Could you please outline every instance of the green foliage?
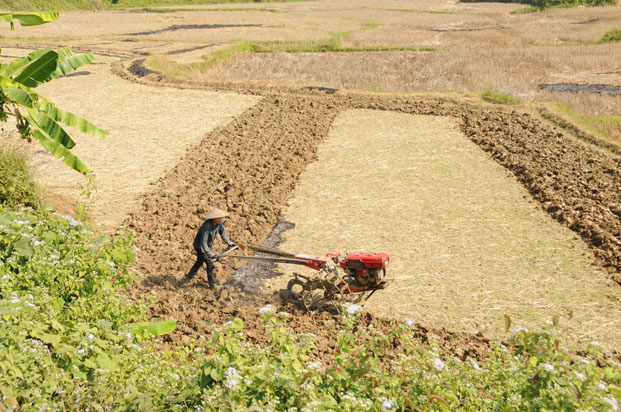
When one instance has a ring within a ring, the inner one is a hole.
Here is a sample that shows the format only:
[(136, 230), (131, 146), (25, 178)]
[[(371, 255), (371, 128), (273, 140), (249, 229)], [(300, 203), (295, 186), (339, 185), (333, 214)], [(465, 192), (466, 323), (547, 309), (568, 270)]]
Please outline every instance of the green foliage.
[(16, 148), (8, 147), (0, 147), (0, 204), (8, 208), (15, 208), (19, 206), (25, 206), (35, 208), (40, 205), (41, 199), (38, 193), (37, 187), (27, 161), (25, 154)]
[(483, 92), (482, 96), (484, 99), (493, 103), (500, 104), (515, 105), (519, 105), (523, 103), (523, 101), (508, 94), (506, 94), (494, 89), (487, 89)]
[[(129, 323), (143, 318), (144, 305), (130, 304), (121, 293), (136, 277), (127, 268), (134, 260), (136, 253), (131, 237), (123, 234), (111, 238), (94, 233), (73, 218), (57, 215), (46, 208), (38, 214), (0, 210), (0, 394), (5, 410), (105, 410), (153, 410), (169, 410), (169, 402), (181, 404), (179, 392), (189, 384), (177, 375), (164, 352), (153, 352), (152, 346), (139, 346), (136, 340), (170, 330), (169, 322), (155, 325), (147, 323), (141, 336), (134, 335), (141, 328)], [(189, 361), (183, 366), (175, 367), (195, 387), (189, 377), (197, 373)], [(172, 359), (178, 362), (181, 355), (175, 355)]]
[[(244, 3), (267, 3), (267, 0), (163, 0), (3, 0), (2, 4), (2, 8), (10, 10), (30, 11), (43, 10), (55, 10), (59, 11), (70, 10), (86, 10), (109, 9), (144, 7), (187, 5), (229, 4)], [(269, 0), (269, 3), (276, 3), (296, 1), (305, 1), (303, 0)]]
[(602, 43), (617, 42), (621, 42), (621, 29), (615, 29), (608, 31), (602, 38), (600, 42)]
[(215, 352), (204, 365), (198, 382), (203, 392), (201, 398), (192, 399), (192, 405), (198, 404), (203, 411), (232, 410), (316, 411), (404, 411), (417, 410), (440, 411), (477, 411), (612, 410), (621, 396), (621, 390), (615, 384), (619, 377), (619, 365), (613, 364), (606, 369), (596, 366), (601, 357), (599, 344), (593, 342), (586, 357), (574, 360), (562, 346), (552, 326), (530, 332), (522, 328), (517, 328), (510, 340), (516, 349), (500, 346), (485, 360), (468, 359), (464, 361), (453, 356), (451, 349), (438, 342), (427, 346), (415, 345), (415, 332), (406, 324), (396, 324), (388, 333), (361, 326), (356, 315), (350, 316), (346, 326), (338, 334), (333, 363), (324, 363), (311, 357), (315, 343), (313, 335), (296, 335), (286, 328), (286, 316), (279, 314), (266, 315), (264, 324), (270, 344), (258, 348), (244, 343), (241, 320), (235, 320), (227, 331), (215, 334), (211, 344)]
[(0, 13), (0, 22), (9, 22), (12, 30), (14, 29), (14, 21), (18, 20), (22, 26), (31, 26), (44, 24), (58, 19), (58, 12), (42, 11), (44, 12), (16, 13)]
[(141, 322), (131, 323), (127, 325), (128, 330), (135, 336), (138, 341), (141, 341), (170, 333), (176, 329), (176, 321), (172, 320), (173, 321), (161, 321)]
[[(15, 117), (17, 129), (23, 138), (28, 139), (35, 138), (46, 149), (76, 171), (85, 174), (90, 171), (87, 165), (71, 152), (74, 142), (58, 122), (74, 127), (86, 133), (100, 137), (106, 137), (106, 132), (84, 119), (76, 115), (55, 106), (52, 102), (37, 94), (32, 89), (59, 76), (67, 74), (92, 61), (94, 57), (90, 54), (73, 56), (70, 46), (57, 50), (44, 49), (34, 51), (27, 56), (16, 60), (8, 64), (0, 64), (0, 121), (7, 121), (9, 116)], [(57, 19), (59, 14), (51, 12), (42, 12), (38, 13), (6, 14), (0, 15), (0, 20), (10, 21), (13, 28), (13, 19), (18, 19), (22, 24), (31, 25), (41, 24)]]

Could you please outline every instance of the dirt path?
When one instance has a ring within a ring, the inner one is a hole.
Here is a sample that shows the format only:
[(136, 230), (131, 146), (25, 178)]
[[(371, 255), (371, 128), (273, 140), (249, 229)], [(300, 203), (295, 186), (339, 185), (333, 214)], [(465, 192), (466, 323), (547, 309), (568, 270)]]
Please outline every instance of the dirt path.
[[(503, 315), (508, 314), (515, 323), (532, 328), (558, 315), (567, 337), (573, 340), (597, 340), (609, 342), (613, 347), (621, 345), (621, 307), (607, 296), (615, 293), (616, 287), (606, 282), (604, 273), (593, 264), (593, 256), (583, 242), (540, 209), (516, 179), (463, 135), (452, 118), (437, 116), (416, 116), (393, 112), (357, 109), (341, 112), (334, 122), (326, 141), (319, 146), (316, 160), (302, 173), (282, 218), (296, 226), (285, 233), (281, 248), (288, 251), (320, 255), (330, 251), (342, 252), (359, 250), (389, 252), (392, 258), (389, 274), (393, 282), (387, 290), (376, 293), (364, 308), (378, 316), (408, 318), (425, 325), (444, 326), (451, 330), (500, 338), (505, 336)], [(294, 271), (312, 274), (310, 269), (281, 265), (283, 276), (269, 283), (274, 290), (285, 288)]]
[[(111, 64), (119, 59), (97, 55), (96, 64), (87, 65), (75, 75), (62, 78), (41, 86), (37, 90), (61, 107), (77, 114), (105, 129), (109, 134), (106, 139), (95, 138), (74, 130), (70, 132), (77, 144), (73, 151), (92, 168), (96, 175), (96, 191), (92, 218), (110, 228), (118, 227), (131, 211), (138, 207), (140, 197), (149, 191), (153, 184), (184, 157), (188, 148), (201, 142), (206, 134), (235, 117), (258, 102), (261, 98), (237, 94), (174, 89), (135, 84), (111, 74)], [(39, 179), (53, 194), (71, 198), (80, 193), (80, 186), (86, 183), (85, 177), (68, 168), (59, 160), (33, 144), (33, 159)], [(23, 52), (4, 49), (6, 53)]]

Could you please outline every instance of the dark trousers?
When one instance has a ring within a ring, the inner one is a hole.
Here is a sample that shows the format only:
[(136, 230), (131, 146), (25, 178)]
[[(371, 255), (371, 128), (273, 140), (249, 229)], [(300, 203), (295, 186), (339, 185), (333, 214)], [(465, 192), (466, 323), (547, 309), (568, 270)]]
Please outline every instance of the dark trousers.
[(196, 261), (186, 276), (188, 279), (192, 279), (205, 262), (207, 275), (208, 277), (208, 281), (210, 285), (213, 285), (217, 282), (214, 276), (214, 272), (215, 266), (212, 260), (206, 254), (202, 254), (200, 251), (196, 251)]

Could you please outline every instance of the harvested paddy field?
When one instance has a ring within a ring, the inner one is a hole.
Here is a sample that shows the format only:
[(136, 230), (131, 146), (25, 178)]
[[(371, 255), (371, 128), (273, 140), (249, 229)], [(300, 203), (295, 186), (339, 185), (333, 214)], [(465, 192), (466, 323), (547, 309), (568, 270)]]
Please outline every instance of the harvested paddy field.
[[(350, 110), (339, 113), (326, 140), (318, 147), (318, 159), (302, 173), (282, 218), (296, 227), (284, 233), (283, 250), (320, 255), (330, 251), (390, 251), (392, 259), (388, 271), (389, 287), (372, 296), (365, 308), (378, 316), (414, 319), (425, 325), (442, 325), (453, 330), (499, 338), (505, 335), (503, 314), (529, 328), (540, 325), (543, 319), (558, 316), (567, 336), (621, 342), (621, 307), (608, 297), (612, 290), (587, 247), (576, 235), (553, 220), (537, 205), (513, 176), (492, 160), (461, 132), (453, 119), (439, 116), (418, 116), (377, 110)], [(270, 282), (275, 290), (284, 289), (294, 272), (313, 274), (311, 269), (282, 265), (284, 275)]]
[[(149, 313), (153, 319), (178, 319), (178, 329), (165, 338), (170, 342), (190, 342), (209, 326), (242, 316), (253, 339), (260, 342), (261, 319), (255, 309), (268, 301), (292, 313), (291, 328), (320, 335), (319, 351), (328, 357), (335, 338), (323, 325), (340, 317), (327, 312), (307, 313), (272, 292), (280, 288), (271, 267), (240, 276), (240, 262), (217, 263), (217, 273), (224, 286), (219, 294), (207, 290), (204, 278), (183, 286), (177, 282), (193, 263), (192, 240), (208, 209), (215, 206), (231, 211), (226, 227), (235, 242), (263, 243), (280, 221), (297, 225), (284, 234), (283, 250), (318, 254), (358, 249), (390, 253), (392, 283), (369, 300), (364, 322), (387, 327), (386, 316), (413, 319), (423, 343), (434, 335), (446, 340), (460, 357), (484, 355), (490, 339), (502, 336), (502, 315), (509, 315), (517, 324), (538, 325), (556, 316), (572, 341), (604, 340), (611, 350), (620, 346), (621, 275), (621, 160), (609, 151), (588, 145), (544, 121), (529, 107), (510, 108), (482, 103), (478, 96), (484, 88), (496, 88), (532, 101), (544, 96), (538, 85), (563, 81), (619, 86), (618, 46), (592, 43), (621, 20), (620, 8), (554, 11), (529, 16), (509, 14), (519, 6), (426, 1), (346, 2), (340, 5), (320, 1), (270, 5), (278, 10), (227, 11), (209, 7), (162, 13), (140, 12), (64, 13), (58, 24), (2, 32), (3, 55), (23, 55), (24, 47), (72, 45), (78, 50), (96, 52), (98, 60), (75, 75), (55, 80), (40, 90), (43, 95), (109, 131), (106, 141), (76, 135), (76, 153), (96, 171), (98, 190), (93, 213), (96, 221), (114, 227), (123, 224), (136, 232), (142, 281), (129, 292), (135, 299), (157, 294)], [(83, 179), (47, 155), (35, 151), (33, 161), (51, 192), (70, 197)], [(264, 53), (243, 52), (210, 64), (216, 51), (228, 51), (241, 40), (276, 48)], [(408, 46), (411, 50), (373, 50), (321, 52), (312, 41), (335, 41), (342, 47)], [(595, 97), (587, 106), (605, 116), (618, 114), (618, 96)], [(299, 53), (277, 48), (289, 42), (312, 49)], [(555, 27), (580, 28), (559, 33)], [(531, 37), (540, 29), (539, 44)]]
[[(138, 206), (140, 197), (146, 193), (154, 183), (185, 156), (188, 147), (200, 143), (206, 133), (227, 122), (256, 103), (260, 98), (236, 94), (168, 89), (131, 83), (112, 74), (109, 66), (118, 58), (98, 56), (95, 64), (89, 65), (87, 69), (38, 88), (41, 94), (52, 100), (62, 107), (97, 124), (109, 133), (107, 138), (101, 139), (74, 131), (72, 135), (77, 143), (74, 152), (91, 167), (96, 176), (93, 198), (92, 219), (110, 228), (118, 227), (131, 211)], [(58, 198), (78, 198), (88, 180), (33, 143), (32, 160), (41, 183), (45, 186), (45, 190)], [(17, 53), (22, 51), (3, 49), (9, 53)], [(97, 92), (85, 92), (93, 89), (95, 83)]]

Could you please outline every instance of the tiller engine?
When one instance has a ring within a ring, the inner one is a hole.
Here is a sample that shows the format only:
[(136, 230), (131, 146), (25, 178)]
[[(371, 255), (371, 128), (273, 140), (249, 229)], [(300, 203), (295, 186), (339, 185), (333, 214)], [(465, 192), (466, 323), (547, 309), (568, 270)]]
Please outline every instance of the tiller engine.
[(303, 303), (306, 308), (310, 309), (322, 301), (336, 301), (356, 303), (368, 299), (375, 291), (386, 288), (386, 268), (390, 260), (389, 254), (383, 253), (360, 252), (348, 253), (342, 259), (338, 253), (329, 253), (324, 256), (314, 256), (303, 254), (292, 254), (277, 249), (248, 244), (242, 244), (238, 246), (242, 249), (246, 248), (265, 254), (257, 256), (233, 255), (226, 253), (220, 256), (249, 260), (258, 260), (279, 263), (303, 265), (319, 271), (316, 276), (307, 276), (295, 273), (294, 278), (289, 281), (287, 287), (289, 294)]

